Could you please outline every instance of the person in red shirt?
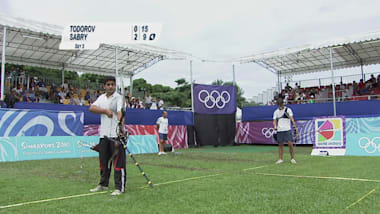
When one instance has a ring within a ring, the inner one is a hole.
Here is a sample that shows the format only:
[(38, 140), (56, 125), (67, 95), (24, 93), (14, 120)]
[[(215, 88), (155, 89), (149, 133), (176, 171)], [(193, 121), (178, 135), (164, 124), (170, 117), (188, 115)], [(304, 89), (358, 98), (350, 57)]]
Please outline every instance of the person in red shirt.
[(360, 79), (360, 81), (358, 85), (358, 87), (360, 90), (364, 88), (365, 86), (365, 82), (364, 84), (363, 79)]

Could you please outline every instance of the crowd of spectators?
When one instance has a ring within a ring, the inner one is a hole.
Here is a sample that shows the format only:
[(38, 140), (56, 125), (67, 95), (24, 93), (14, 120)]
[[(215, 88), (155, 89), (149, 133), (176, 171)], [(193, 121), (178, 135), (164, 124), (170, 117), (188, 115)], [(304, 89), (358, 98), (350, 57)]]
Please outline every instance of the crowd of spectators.
[[(6, 88), (4, 102), (8, 108), (13, 108), (16, 102), (43, 103), (52, 103), (70, 105), (81, 105), (88, 106), (92, 104), (104, 91), (89, 88), (85, 89), (74, 87), (66, 81), (64, 84), (60, 85), (46, 83), (43, 78), (38, 79), (36, 78), (31, 78), (28, 89), (26, 84), (13, 84), (16, 86), (8, 85)], [(139, 97), (132, 97), (129, 93), (126, 97), (126, 107), (129, 108), (154, 109), (163, 109), (165, 103), (158, 96), (157, 98), (151, 97), (147, 92), (143, 100)]]
[[(274, 104), (274, 102), (278, 97), (283, 98), (284, 102), (288, 104), (320, 103), (325, 102), (332, 101), (333, 95), (332, 85), (316, 87), (311, 87), (301, 88), (296, 82), (294, 88), (287, 84), (280, 94), (275, 94), (273, 100), (268, 104)], [(380, 75), (378, 75), (376, 79), (372, 73), (370, 80), (364, 81), (361, 78), (358, 84), (355, 80), (351, 83), (347, 84), (343, 84), (343, 83), (335, 85), (335, 97), (337, 101), (344, 101), (367, 100), (371, 100), (380, 99)]]
[(159, 97), (155, 98), (150, 96), (149, 93), (146, 93), (144, 97), (144, 100), (142, 100), (138, 97), (132, 97), (129, 93), (126, 97), (126, 102), (127, 108), (149, 109), (156, 110), (162, 110), (164, 107), (164, 101)]
[(15, 87), (9, 86), (6, 92), (5, 102), (7, 106), (13, 106), (15, 102), (44, 103), (52, 103), (74, 105), (89, 105), (94, 102), (99, 95), (104, 92), (98, 90), (74, 88), (70, 84), (66, 82), (62, 85), (50, 84), (46, 84), (43, 78), (38, 79), (32, 78), (29, 83), (29, 90), (26, 85), (20, 84), (15, 84)]

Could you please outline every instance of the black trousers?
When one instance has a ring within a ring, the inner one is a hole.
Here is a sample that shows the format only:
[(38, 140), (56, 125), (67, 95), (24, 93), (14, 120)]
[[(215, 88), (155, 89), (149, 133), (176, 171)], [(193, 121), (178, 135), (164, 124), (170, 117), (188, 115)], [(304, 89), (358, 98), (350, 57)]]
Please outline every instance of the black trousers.
[[(126, 155), (125, 150), (121, 144), (116, 145), (111, 141), (109, 141), (103, 138), (100, 138), (99, 148), (99, 152), (100, 174), (101, 176), (99, 184), (100, 185), (107, 187), (109, 186), (109, 179), (111, 172), (112, 164), (113, 162), (115, 188), (123, 192), (125, 191), (126, 179)], [(112, 156), (116, 150), (118, 150), (117, 154), (113, 158), (111, 162)]]

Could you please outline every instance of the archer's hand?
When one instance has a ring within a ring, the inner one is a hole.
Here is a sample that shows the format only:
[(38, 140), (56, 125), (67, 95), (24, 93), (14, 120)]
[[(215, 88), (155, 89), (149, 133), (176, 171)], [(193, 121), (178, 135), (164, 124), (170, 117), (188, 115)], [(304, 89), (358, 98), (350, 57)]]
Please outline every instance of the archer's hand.
[(106, 108), (105, 113), (109, 118), (112, 118), (113, 116), (113, 112), (109, 109), (107, 109)]

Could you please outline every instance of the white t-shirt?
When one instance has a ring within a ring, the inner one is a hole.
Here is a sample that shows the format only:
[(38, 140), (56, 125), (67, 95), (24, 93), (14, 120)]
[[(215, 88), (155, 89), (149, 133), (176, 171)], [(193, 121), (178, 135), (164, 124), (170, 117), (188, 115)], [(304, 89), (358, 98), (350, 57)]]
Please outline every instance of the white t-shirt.
[(99, 96), (98, 98), (92, 105), (105, 109), (109, 109), (113, 112), (113, 116), (114, 117), (110, 118), (105, 114), (101, 114), (101, 118), (100, 137), (108, 136), (106, 137), (117, 137), (117, 127), (119, 122), (117, 118), (117, 112), (120, 112), (123, 104), (121, 95), (116, 92), (115, 92), (109, 97), (107, 97), (105, 93)]
[(151, 104), (152, 103), (151, 99), (152, 100), (151, 96), (147, 96), (146, 98), (145, 96), (145, 103), (147, 104)]
[(167, 134), (168, 132), (168, 118), (160, 117), (157, 120), (156, 124), (160, 125), (159, 126), (159, 133), (163, 134)]
[(157, 106), (156, 102), (153, 102), (150, 108), (152, 110), (157, 110)]
[(157, 108), (160, 109), (163, 107), (164, 103), (163, 99), (162, 101), (161, 99), (157, 104)]
[(273, 120), (274, 120), (278, 119), (277, 124), (277, 131), (287, 131), (291, 130), (291, 122), (290, 118), (282, 118), (282, 117), (285, 113), (285, 109), (288, 111), (286, 111), (289, 117), (292, 117), (293, 115), (293, 113), (291, 109), (286, 107), (284, 109), (280, 110), (279, 108), (275, 110), (274, 114), (273, 115)]

